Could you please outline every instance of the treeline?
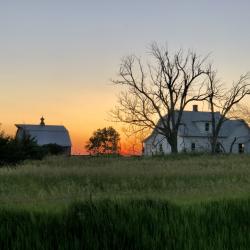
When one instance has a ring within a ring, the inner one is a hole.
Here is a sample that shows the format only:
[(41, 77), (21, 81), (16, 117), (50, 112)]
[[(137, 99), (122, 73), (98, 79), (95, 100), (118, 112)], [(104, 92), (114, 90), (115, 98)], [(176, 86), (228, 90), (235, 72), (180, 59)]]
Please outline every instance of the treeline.
[(34, 139), (28, 136), (21, 140), (18, 140), (12, 137), (7, 135), (2, 131), (1, 133), (0, 131), (0, 166), (8, 164), (9, 165), (14, 165), (28, 159), (39, 160), (43, 159), (46, 155), (51, 154), (53, 155), (62, 153), (64, 149), (60, 146), (56, 144), (50, 144), (42, 146), (39, 146)]

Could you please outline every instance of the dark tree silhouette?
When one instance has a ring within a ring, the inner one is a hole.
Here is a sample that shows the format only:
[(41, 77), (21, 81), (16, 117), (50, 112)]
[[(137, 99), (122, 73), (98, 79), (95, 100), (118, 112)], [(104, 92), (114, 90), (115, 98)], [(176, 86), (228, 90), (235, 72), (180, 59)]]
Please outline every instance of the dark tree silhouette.
[(119, 154), (120, 146), (119, 148), (120, 137), (119, 133), (113, 128), (112, 127), (108, 127), (108, 128), (99, 129), (96, 131), (94, 131), (93, 135), (90, 137), (88, 142), (86, 146), (85, 147), (88, 151), (90, 154), (95, 155), (114, 154)]
[[(239, 80), (233, 83), (229, 89), (225, 89), (220, 81), (216, 77), (216, 72), (211, 69), (211, 66), (208, 74), (209, 78), (208, 88), (207, 90), (208, 96), (207, 101), (208, 101), (211, 114), (212, 132), (210, 137), (211, 147), (211, 152), (216, 153), (219, 143), (218, 138), (223, 124), (227, 119), (227, 117), (236, 105), (239, 104), (244, 97), (250, 94), (250, 74), (248, 73), (240, 76)], [(219, 117), (215, 115), (216, 110), (220, 112), (220, 116)], [(236, 141), (234, 140), (232, 144)]]
[(126, 88), (120, 95), (117, 106), (111, 111), (111, 115), (114, 121), (122, 122), (136, 127), (138, 132), (149, 128), (154, 130), (165, 137), (170, 145), (173, 153), (178, 152), (177, 143), (177, 137), (178, 131), (181, 121), (183, 111), (188, 104), (194, 101), (204, 101), (207, 97), (206, 89), (207, 83), (207, 76), (209, 67), (206, 63), (208, 57), (200, 57), (194, 52), (190, 51), (184, 54), (181, 49), (172, 56), (167, 48), (160, 48), (155, 42), (151, 47), (150, 51), (153, 61), (144, 66), (141, 60), (135, 56), (129, 56), (124, 58), (121, 63), (119, 74), (119, 79), (112, 81), (116, 84)]
[(232, 118), (237, 119), (243, 119), (249, 126), (250, 124), (250, 106), (246, 104), (239, 103), (234, 106), (236, 107), (232, 107), (234, 108), (229, 112), (229, 116)]
[(40, 160), (46, 155), (45, 152), (42, 147), (38, 146), (35, 140), (32, 138), (28, 136), (21, 140), (17, 140), (14, 138), (5, 134), (3, 131), (0, 131), (0, 167), (1, 165), (10, 164), (17, 164), (23, 161), (23, 160), (30, 159)]

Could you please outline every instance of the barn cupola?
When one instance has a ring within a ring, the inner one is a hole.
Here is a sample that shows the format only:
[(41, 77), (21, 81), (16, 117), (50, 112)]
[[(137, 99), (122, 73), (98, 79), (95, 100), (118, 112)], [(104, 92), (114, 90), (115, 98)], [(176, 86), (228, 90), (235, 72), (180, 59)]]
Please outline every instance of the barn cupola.
[(44, 120), (45, 120), (43, 116), (39, 119), (41, 120), (40, 124), (41, 126), (45, 126)]

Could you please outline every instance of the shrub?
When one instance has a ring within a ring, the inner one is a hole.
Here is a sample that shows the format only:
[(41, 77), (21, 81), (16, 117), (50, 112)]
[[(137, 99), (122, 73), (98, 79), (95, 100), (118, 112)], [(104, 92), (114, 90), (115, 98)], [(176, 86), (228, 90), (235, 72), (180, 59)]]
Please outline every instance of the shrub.
[(0, 165), (9, 164), (17, 164), (24, 160), (29, 159), (41, 160), (46, 154), (46, 152), (42, 147), (38, 146), (36, 142), (32, 138), (28, 137), (23, 140), (17, 140), (2, 133), (1, 132), (0, 141)]
[(47, 145), (43, 145), (42, 147), (46, 153), (46, 154), (55, 155), (59, 155), (64, 153), (64, 148), (61, 146), (57, 144), (45, 144)]

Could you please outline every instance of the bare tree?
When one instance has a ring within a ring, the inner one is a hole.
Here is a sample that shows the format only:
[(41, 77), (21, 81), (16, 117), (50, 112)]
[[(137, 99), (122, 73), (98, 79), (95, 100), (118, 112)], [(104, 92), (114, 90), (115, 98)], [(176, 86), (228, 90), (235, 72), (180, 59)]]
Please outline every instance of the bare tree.
[[(216, 72), (211, 69), (211, 66), (208, 74), (209, 78), (208, 88), (207, 93), (208, 91), (208, 96), (207, 100), (211, 111), (211, 115), (212, 131), (210, 139), (211, 145), (211, 149), (212, 153), (215, 153), (219, 144), (218, 138), (223, 124), (227, 119), (227, 117), (232, 110), (245, 96), (250, 94), (250, 74), (248, 73), (241, 75), (238, 81), (233, 83), (231, 87), (227, 90), (223, 88), (223, 86), (220, 82), (216, 77)], [(220, 115), (216, 115), (216, 111), (220, 111)], [(235, 139), (231, 146), (235, 143)]]
[(234, 106), (236, 107), (232, 107), (234, 108), (229, 112), (229, 116), (234, 119), (243, 119), (249, 126), (250, 124), (250, 109), (249, 105), (239, 103)]
[(132, 155), (140, 155), (143, 151), (144, 150), (143, 145), (143, 140), (148, 136), (150, 132), (148, 128), (148, 130), (143, 130), (137, 131), (137, 129), (132, 126), (127, 126), (122, 128), (122, 131), (125, 137), (125, 141), (123, 144), (122, 151), (127, 154)]
[(207, 81), (207, 76), (209, 69), (206, 63), (208, 57), (200, 57), (194, 52), (190, 51), (186, 53), (180, 50), (172, 56), (167, 48), (161, 48), (155, 43), (151, 45), (150, 53), (154, 61), (144, 66), (141, 60), (135, 56), (129, 56), (124, 58), (121, 63), (119, 74), (119, 79), (112, 81), (116, 84), (126, 88), (120, 95), (117, 106), (111, 113), (115, 121), (126, 123), (137, 127), (137, 131), (141, 131), (150, 128), (166, 138), (171, 147), (171, 151), (174, 153), (178, 152), (177, 143), (177, 137), (178, 131), (181, 121), (183, 111), (189, 102), (198, 101), (204, 101), (207, 97), (206, 89)]

